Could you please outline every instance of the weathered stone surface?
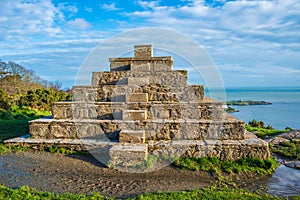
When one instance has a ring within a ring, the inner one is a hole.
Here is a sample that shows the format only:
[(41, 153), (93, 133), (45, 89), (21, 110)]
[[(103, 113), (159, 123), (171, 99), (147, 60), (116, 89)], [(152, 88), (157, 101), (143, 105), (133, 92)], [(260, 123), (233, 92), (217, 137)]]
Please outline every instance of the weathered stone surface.
[(125, 167), (132, 166), (142, 164), (147, 158), (148, 152), (147, 148), (147, 144), (128, 144), (122, 143), (124, 144), (117, 144), (112, 147), (109, 152), (110, 158), (111, 158), (110, 163), (111, 164), (115, 167), (120, 166), (127, 166)]
[(149, 77), (128, 77), (127, 80), (127, 84), (130, 85), (141, 86), (150, 84), (149, 83)]
[(146, 120), (147, 118), (146, 110), (124, 110), (123, 113), (123, 115), (122, 119), (125, 120)]
[(256, 139), (257, 137), (254, 133), (247, 131), (245, 131), (245, 139)]
[(151, 70), (151, 66), (150, 63), (141, 63), (143, 64), (132, 63), (134, 64), (130, 64), (130, 70), (133, 71), (149, 71)]
[(280, 137), (291, 140), (296, 139), (300, 139), (300, 130), (293, 130), (288, 132), (278, 135), (280, 136), (278, 137)]
[(300, 169), (300, 161), (291, 161), (284, 164), (284, 165), (291, 168)]
[(172, 71), (173, 61), (172, 57), (168, 56), (164, 56), (166, 57), (161, 57), (141, 58), (111, 58), (109, 59), (110, 63), (110, 70), (111, 72), (118, 71), (128, 71), (131, 69), (131, 65), (137, 65), (146, 64), (150, 64), (150, 71)]
[(135, 58), (148, 59), (152, 57), (153, 55), (153, 49), (152, 45), (135, 45), (134, 48), (134, 56)]
[(269, 143), (269, 144), (274, 145), (276, 145), (284, 142), (288, 142), (291, 140), (280, 137), (273, 137), (275, 138), (271, 138), (267, 140)]
[(146, 110), (147, 115), (147, 119), (199, 119), (206, 119), (215, 120), (224, 118), (225, 114), (222, 105), (222, 103), (208, 100), (201, 102), (192, 102), (188, 103), (184, 102), (175, 102), (171, 103), (157, 102), (132, 103), (112, 102), (58, 102), (53, 104), (52, 110), (53, 118), (58, 119), (122, 119), (122, 112), (125, 110)]
[(126, 94), (126, 102), (130, 103), (141, 102), (148, 102), (148, 94), (146, 93), (133, 93), (129, 94), (130, 93)]
[(145, 131), (143, 130), (121, 130), (119, 136), (119, 142), (124, 143), (145, 143)]
[(172, 157), (177, 156), (201, 158), (202, 157), (216, 157), (222, 160), (236, 160), (241, 158), (252, 157), (257, 157), (263, 159), (269, 159), (270, 155), (267, 143), (260, 139), (252, 139), (250, 140), (223, 140), (225, 141), (217, 140), (208, 140), (198, 141), (184, 140), (174, 141), (167, 143), (160, 143), (162, 142), (152, 143), (148, 144), (149, 148), (148, 149), (149, 153), (159, 157), (168, 156)]

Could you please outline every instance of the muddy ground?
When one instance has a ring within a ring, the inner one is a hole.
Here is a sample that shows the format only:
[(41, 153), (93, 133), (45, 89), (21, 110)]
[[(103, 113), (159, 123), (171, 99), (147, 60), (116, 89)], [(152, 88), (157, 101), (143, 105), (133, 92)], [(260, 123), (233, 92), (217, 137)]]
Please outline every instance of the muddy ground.
[[(136, 174), (123, 172), (108, 168), (103, 165), (90, 155), (70, 155), (54, 154), (46, 152), (22, 152), (16, 154), (10, 152), (0, 156), (0, 184), (5, 184), (6, 186), (16, 188), (20, 186), (25, 185), (44, 191), (48, 191), (56, 193), (63, 193), (67, 192), (76, 193), (84, 193), (89, 194), (93, 192), (98, 192), (103, 195), (107, 196), (124, 197), (128, 197), (146, 192), (167, 191), (176, 191), (187, 190), (206, 187), (213, 184), (216, 180), (216, 175), (209, 172), (184, 170), (169, 166), (154, 172), (146, 173), (140, 173)], [(246, 188), (251, 190), (264, 189), (269, 175), (258, 176), (251, 174), (243, 174), (241, 175), (234, 175), (233, 178), (240, 188)], [(228, 174), (222, 174), (228, 177)]]

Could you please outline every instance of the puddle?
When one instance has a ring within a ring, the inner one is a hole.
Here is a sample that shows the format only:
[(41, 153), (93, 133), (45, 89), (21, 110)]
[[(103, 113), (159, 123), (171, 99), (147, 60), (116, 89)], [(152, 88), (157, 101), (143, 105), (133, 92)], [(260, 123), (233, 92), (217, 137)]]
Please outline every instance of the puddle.
[(276, 170), (272, 176), (268, 181), (268, 193), (278, 196), (287, 196), (300, 195), (300, 170), (298, 170), (291, 168), (287, 167), (284, 165), (280, 165)]

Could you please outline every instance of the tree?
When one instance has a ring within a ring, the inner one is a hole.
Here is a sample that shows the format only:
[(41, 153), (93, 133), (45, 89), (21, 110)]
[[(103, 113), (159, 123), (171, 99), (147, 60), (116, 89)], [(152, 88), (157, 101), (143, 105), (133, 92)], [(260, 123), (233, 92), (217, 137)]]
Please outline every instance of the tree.
[(9, 108), (9, 104), (8, 102), (6, 93), (0, 88), (0, 109), (8, 110)]

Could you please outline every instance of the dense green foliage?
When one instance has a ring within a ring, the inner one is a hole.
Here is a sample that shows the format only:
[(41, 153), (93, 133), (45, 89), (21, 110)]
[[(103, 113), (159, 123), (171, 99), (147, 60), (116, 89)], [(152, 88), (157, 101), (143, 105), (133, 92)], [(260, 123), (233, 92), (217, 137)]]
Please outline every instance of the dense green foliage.
[(52, 88), (49, 89), (43, 88), (40, 89), (27, 91), (27, 94), (21, 97), (19, 102), (19, 106), (24, 106), (39, 110), (50, 111), (53, 102), (61, 101), (72, 100), (72, 98), (71, 94), (69, 94), (63, 91), (57, 90), (55, 90)]
[(174, 166), (185, 169), (196, 170), (200, 170), (216, 172), (223, 171), (230, 173), (253, 172), (260, 174), (270, 174), (275, 170), (277, 166), (276, 161), (272, 158), (269, 160), (264, 160), (257, 158), (244, 158), (234, 161), (220, 161), (219, 159), (215, 158), (195, 158), (183, 157), (185, 158), (180, 158), (176, 160), (173, 164)]
[(281, 155), (287, 157), (294, 159), (300, 160), (300, 141), (299, 139), (297, 140), (292, 140), (288, 142), (284, 142), (279, 144), (280, 145), (271, 146), (271, 151), (273, 152)]
[(6, 93), (0, 88), (0, 109), (5, 109), (5, 110), (9, 109), (9, 105)]
[[(66, 92), (60, 90), (56, 90), (52, 88), (47, 89), (45, 88), (38, 88), (40, 89), (33, 90), (29, 90), (25, 93), (19, 94), (21, 93), (18, 93), (10, 95), (10, 96), (0, 89), (0, 111), (15, 112), (21, 111), (22, 112), (26, 111), (27, 112), (31, 109), (30, 113), (34, 110), (32, 109), (46, 111), (51, 111), (51, 107), (53, 102), (61, 101), (72, 100), (72, 95)], [(25, 114), (27, 113), (22, 113)]]

